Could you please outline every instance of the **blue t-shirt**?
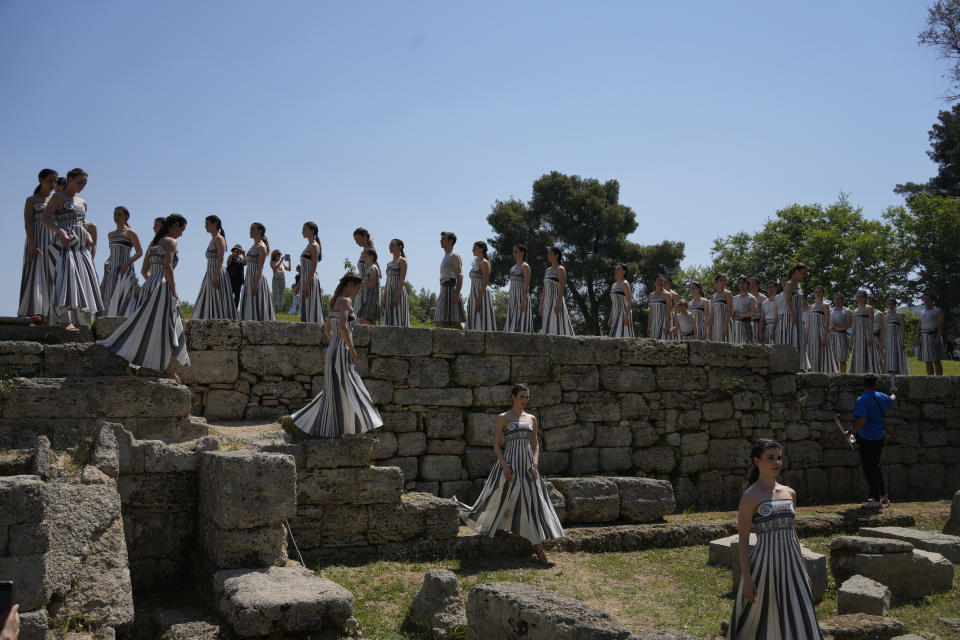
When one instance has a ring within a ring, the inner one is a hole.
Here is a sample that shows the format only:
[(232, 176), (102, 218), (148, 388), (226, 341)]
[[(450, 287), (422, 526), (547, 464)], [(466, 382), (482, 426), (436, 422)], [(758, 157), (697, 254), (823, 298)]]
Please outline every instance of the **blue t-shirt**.
[(857, 418), (866, 418), (866, 422), (856, 434), (861, 438), (874, 441), (882, 439), (885, 435), (883, 417), (886, 412), (892, 407), (892, 399), (883, 393), (870, 390), (864, 392), (856, 401), (853, 415)]

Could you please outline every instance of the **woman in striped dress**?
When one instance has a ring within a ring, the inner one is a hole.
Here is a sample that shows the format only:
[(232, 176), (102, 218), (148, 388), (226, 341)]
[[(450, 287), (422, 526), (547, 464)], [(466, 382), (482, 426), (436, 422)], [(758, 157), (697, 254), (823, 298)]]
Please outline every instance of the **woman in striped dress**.
[(660, 340), (665, 339), (672, 330), (670, 323), (673, 315), (673, 299), (664, 289), (664, 275), (657, 275), (654, 281), (654, 291), (648, 298), (648, 307), (649, 307), (647, 328), (648, 332), (648, 338)]
[(878, 365), (881, 371), (886, 371), (884, 363), (883, 352), (883, 347), (885, 340), (885, 324), (883, 311), (878, 307), (875, 296), (868, 295), (867, 304), (874, 309), (873, 324), (874, 343), (877, 348)]
[(727, 276), (721, 273), (715, 277), (716, 290), (710, 301), (710, 310), (711, 322), (708, 326), (708, 335), (707, 339), (716, 342), (728, 342), (728, 335), (729, 315), (733, 305), (732, 294), (726, 290)]
[(49, 246), (52, 262), (47, 263), (55, 265), (53, 295), (51, 304), (62, 328), (69, 333), (75, 333), (80, 330), (73, 324), (71, 316), (95, 316), (104, 310), (97, 275), (89, 248), (93, 245), (93, 240), (83, 225), (87, 207), (86, 202), (76, 196), (87, 184), (88, 174), (77, 167), (68, 173), (68, 182), (64, 191), (54, 194), (47, 203), (41, 218), (41, 224), (54, 234), (54, 242)]
[(114, 209), (114, 218), (117, 228), (108, 234), (110, 256), (104, 268), (104, 276), (101, 286), (101, 294), (108, 316), (128, 317), (136, 310), (136, 277), (132, 266), (143, 254), (139, 236), (128, 224), (130, 213), (125, 207), (119, 206)]
[(18, 311), (18, 317), (27, 317), (35, 324), (42, 323), (49, 314), (53, 282), (53, 276), (48, 259), (49, 247), (55, 236), (41, 224), (41, 216), (57, 183), (58, 177), (57, 172), (51, 169), (42, 169), (38, 175), (39, 183), (32, 195), (25, 200), (24, 213), (25, 239)]
[(272, 302), (275, 313), (280, 312), (284, 309), (283, 303), (286, 288), (284, 271), (291, 271), (291, 266), (288, 258), (285, 259), (280, 250), (276, 249), (271, 253), (270, 267), (273, 273), (272, 284)]
[(905, 347), (905, 323), (903, 315), (897, 311), (897, 301), (893, 298), (888, 298), (886, 302), (887, 306), (887, 312), (884, 317), (885, 327), (885, 339), (881, 347), (883, 353), (886, 372), (896, 375), (906, 375), (910, 373), (907, 353)]
[(833, 357), (837, 360), (839, 373), (846, 373), (850, 348), (848, 330), (853, 326), (853, 318), (851, 312), (844, 305), (844, 296), (840, 293), (834, 293), (833, 298), (833, 307), (830, 313), (830, 338)]
[(668, 322), (670, 329), (665, 337), (667, 339), (680, 340), (676, 328), (676, 322), (677, 306), (680, 299), (679, 295), (673, 288), (673, 283), (672, 278), (668, 275), (663, 275), (664, 283), (664, 291), (671, 299), (671, 313)]
[(690, 286), (691, 294), (692, 298), (689, 307), (690, 314), (693, 318), (695, 327), (693, 340), (706, 340), (710, 323), (710, 303), (704, 296), (702, 285), (697, 282), (692, 282)]
[[(361, 247), (362, 251), (357, 263), (357, 271), (362, 280), (366, 279), (367, 275), (368, 266), (363, 259), (363, 250), (369, 249), (375, 249), (374, 244), (370, 235), (369, 231), (362, 227), (357, 227), (353, 233), (353, 237), (357, 245)], [(366, 287), (361, 286), (356, 298), (353, 302), (355, 311), (359, 314), (360, 310), (363, 306), (366, 293)]]
[(549, 493), (538, 469), (539, 449), (537, 433), (538, 419), (525, 411), (530, 398), (529, 388), (523, 384), (515, 384), (511, 391), (513, 405), (511, 410), (498, 415), (493, 436), (493, 449), (497, 458), (477, 499), (472, 506), (455, 500), (463, 521), (481, 535), (506, 536), (509, 532), (526, 539), (533, 545), (534, 559), (541, 564), (548, 564), (542, 545), (544, 541), (565, 537), (564, 531), (550, 500)]
[(367, 248), (361, 254), (361, 261), (366, 267), (366, 274), (362, 277), (360, 298), (361, 302), (356, 311), (358, 324), (377, 325), (380, 320), (380, 286), (381, 276), (377, 262), (378, 258), (376, 250), (372, 248)]
[(545, 272), (543, 287), (539, 307), (542, 323), (542, 333), (549, 335), (564, 335), (571, 336), (575, 335), (564, 298), (564, 293), (566, 285), (566, 270), (562, 263), (562, 251), (557, 247), (548, 247), (547, 256), (550, 265)]
[(316, 223), (309, 221), (302, 226), (302, 236), (309, 241), (300, 256), (299, 277), (300, 314), (302, 322), (324, 324), (324, 319), (322, 297), (322, 292), (317, 271), (318, 262), (322, 259), (322, 248), (318, 238), (319, 229)]
[(205, 230), (212, 236), (205, 252), (205, 256), (207, 264), (205, 273), (192, 315), (192, 319), (225, 319), (234, 320), (238, 318), (227, 271), (224, 265), (224, 258), (226, 251), (226, 241), (220, 218), (214, 215), (210, 215), (205, 218)]
[(478, 241), (474, 243), (472, 251), (475, 259), (469, 274), (471, 282), (470, 292), (466, 309), (467, 314), (466, 325), (467, 330), (486, 331), (496, 331), (496, 320), (493, 305), (492, 297), (488, 289), (490, 272), (490, 264), (486, 242)]
[(763, 343), (763, 333), (762, 310), (763, 304), (767, 301), (767, 296), (760, 291), (760, 279), (756, 277), (749, 277), (749, 292), (756, 299), (757, 307), (755, 314), (751, 319), (752, 333), (753, 342), (759, 343)]
[(330, 311), (323, 329), (328, 341), (325, 357), (323, 388), (311, 402), (292, 415), (293, 422), (299, 429), (316, 438), (331, 438), (362, 433), (383, 426), (383, 421), (355, 367), (357, 356), (352, 339), (351, 326), (355, 319), (351, 298), (355, 298), (362, 286), (360, 276), (350, 271), (341, 278), (331, 298)]
[(776, 344), (777, 321), (779, 320), (778, 307), (776, 299), (777, 293), (777, 287), (775, 281), (768, 281), (767, 286), (767, 294), (764, 301), (761, 306), (760, 311), (762, 328), (761, 333), (760, 342), (764, 344)]
[(181, 382), (173, 369), (175, 360), (184, 366), (189, 366), (190, 362), (187, 351), (182, 316), (174, 276), (174, 270), (178, 261), (176, 239), (182, 235), (187, 223), (180, 214), (172, 214), (166, 218), (147, 250), (147, 259), (150, 263), (150, 275), (142, 288), (138, 305), (134, 313), (106, 338), (98, 342), (116, 353), (138, 368), (138, 375), (161, 375)]
[(531, 270), (526, 260), (527, 246), (518, 244), (513, 247), (513, 255), (515, 262), (509, 273), (509, 295), (506, 321), (504, 329), (506, 332), (533, 333), (532, 310), (530, 292)]
[(250, 235), (253, 243), (245, 255), (246, 275), (240, 301), (239, 316), (240, 320), (249, 321), (275, 321), (276, 317), (272, 303), (271, 293), (266, 279), (263, 274), (263, 269), (270, 251), (265, 226), (255, 221), (250, 228)]
[(877, 349), (873, 334), (873, 308), (867, 305), (867, 293), (863, 290), (858, 290), (856, 297), (858, 305), (853, 314), (853, 325), (851, 337), (852, 347), (852, 354), (850, 364), (850, 373), (881, 373)]
[(809, 369), (803, 320), (803, 315), (807, 305), (803, 292), (801, 284), (807, 274), (807, 266), (802, 263), (797, 263), (787, 274), (788, 279), (784, 286), (785, 313), (784, 322), (784, 328), (781, 334), (783, 340), (782, 344), (788, 344), (797, 349), (800, 360), (800, 369), (805, 370)]
[(753, 342), (753, 335), (752, 320), (757, 308), (757, 300), (748, 292), (749, 284), (749, 279), (742, 274), (738, 279), (738, 286), (739, 292), (737, 296), (733, 297), (731, 309), (731, 320), (730, 324), (731, 330), (729, 335), (731, 343), (744, 344)]
[(395, 238), (391, 240), (389, 247), (392, 257), (386, 268), (386, 282), (383, 295), (384, 325), (410, 327), (408, 295), (404, 285), (408, 266), (404, 251), (404, 241)]
[(942, 336), (943, 330), (943, 313), (941, 309), (934, 306), (932, 294), (926, 293), (922, 296), (924, 307), (919, 313), (920, 319), (915, 346), (917, 353), (917, 360), (925, 363), (927, 375), (943, 375), (942, 363), (945, 353)]
[(824, 287), (817, 285), (814, 290), (815, 300), (809, 311), (809, 326), (806, 338), (810, 371), (825, 373), (837, 373), (836, 359), (832, 352), (829, 336), (828, 324), (829, 307), (824, 301)]
[(609, 323), (610, 336), (619, 338), (635, 336), (632, 321), (632, 291), (630, 285), (626, 280), (628, 269), (625, 264), (618, 264), (615, 268), (615, 282), (611, 289), (611, 311)]

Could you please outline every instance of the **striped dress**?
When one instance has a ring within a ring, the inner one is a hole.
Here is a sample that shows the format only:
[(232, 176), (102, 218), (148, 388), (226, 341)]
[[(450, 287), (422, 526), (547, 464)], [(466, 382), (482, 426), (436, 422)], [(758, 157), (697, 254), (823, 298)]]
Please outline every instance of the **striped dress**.
[(782, 290), (775, 298), (777, 306), (778, 321), (777, 326), (776, 344), (789, 344), (787, 336), (787, 322), (789, 318), (786, 308), (786, 299), (785, 294)]
[[(615, 283), (611, 291), (611, 319), (610, 336), (618, 338), (635, 337), (632, 319), (632, 310), (627, 303), (626, 296), (621, 286)], [(626, 324), (623, 323), (626, 317)]]
[(59, 229), (65, 230), (70, 238), (70, 246), (64, 249), (55, 235), (48, 252), (55, 266), (54, 276), (53, 307), (57, 313), (67, 310), (90, 315), (97, 315), (105, 310), (100, 292), (99, 281), (90, 251), (85, 245), (85, 232), (83, 225), (86, 211), (83, 204), (75, 201), (63, 203), (62, 208), (54, 214), (54, 221)]
[(756, 310), (751, 319), (752, 337), (752, 341), (758, 343), (764, 343), (764, 328), (761, 324), (761, 310), (768, 297), (759, 292), (753, 295), (757, 302)]
[(706, 340), (706, 314), (702, 303), (703, 297), (692, 301), (689, 306), (689, 311), (696, 326), (696, 335), (698, 340)]
[(742, 315), (750, 312), (751, 302), (754, 298), (751, 294), (747, 294), (734, 296), (733, 301), (733, 310), (738, 314), (742, 314), (733, 318), (731, 322), (729, 340), (732, 343), (742, 344), (752, 342), (753, 336), (752, 317)]
[[(363, 253), (362, 251), (357, 263), (357, 272), (361, 279), (361, 281), (366, 281), (367, 275), (370, 267), (363, 261)], [(358, 312), (363, 305), (367, 287), (361, 286), (353, 303), (354, 305), (354, 310)]]
[(867, 345), (868, 339), (873, 340), (872, 317), (867, 311), (856, 311), (853, 315), (854, 331), (849, 373), (881, 373), (877, 349), (874, 344)]
[(40, 224), (40, 218), (46, 206), (46, 201), (35, 198), (32, 207), (31, 231), (34, 244), (41, 254), (30, 259), (30, 248), (25, 239), (19, 302), (18, 317), (47, 316), (50, 310), (49, 304), (52, 293), (53, 275), (48, 258), (50, 244), (55, 240), (54, 235), (50, 230)]
[[(383, 426), (383, 421), (350, 358), (348, 346), (341, 335), (339, 325), (342, 311), (332, 311), (329, 320), (330, 324), (331, 340), (325, 351), (323, 388), (311, 402), (292, 415), (293, 422), (299, 429), (316, 438), (330, 438), (361, 433)], [(356, 317), (351, 313), (346, 320), (349, 332)]]
[(565, 536), (564, 531), (550, 500), (549, 493), (539, 472), (534, 480), (529, 473), (533, 463), (533, 452), (530, 441), (533, 430), (532, 423), (525, 421), (515, 421), (507, 424), (503, 434), (505, 445), (502, 456), (514, 472), (514, 478), (508, 483), (504, 478), (502, 466), (498, 458), (491, 470), (478, 498), (472, 506), (455, 500), (460, 512), (461, 519), (470, 527), (482, 535), (495, 536), (497, 529), (506, 530), (526, 539), (533, 545)]
[[(525, 279), (521, 265), (514, 265), (509, 272), (509, 298), (505, 328), (505, 332), (528, 333), (533, 333), (532, 310), (532, 301), (528, 291), (524, 295)], [(525, 302), (525, 309), (521, 309)]]
[[(133, 314), (127, 317), (126, 321), (106, 338), (98, 342), (115, 352), (133, 365), (156, 370), (165, 370), (174, 357), (181, 365), (188, 366), (190, 362), (187, 350), (182, 315), (179, 303), (174, 297), (164, 275), (165, 250), (162, 246), (154, 245), (147, 249), (147, 257), (150, 267), (150, 275), (141, 289), (139, 304)], [(176, 253), (173, 258), (174, 269), (179, 261)]]
[(923, 362), (934, 362), (943, 360), (946, 354), (942, 341), (937, 338), (937, 332), (939, 324), (939, 308), (935, 307), (931, 309), (921, 309), (919, 313), (920, 320), (919, 325), (919, 348), (917, 356), (917, 360)]
[(884, 338), (884, 367), (886, 372), (898, 375), (908, 375), (910, 372), (907, 352), (905, 348), (904, 338), (901, 327), (899, 314), (884, 316), (886, 324), (886, 332)]
[(667, 329), (667, 319), (666, 304), (667, 298), (665, 294), (659, 294), (653, 293), (648, 299), (649, 305), (648, 332), (648, 338), (660, 340), (666, 339)]
[[(280, 312), (284, 309), (283, 302), (286, 288), (285, 283), (285, 276), (284, 269), (274, 269), (275, 264), (270, 264), (273, 271), (272, 286), (272, 302), (275, 313)], [(278, 266), (283, 266), (283, 259), (281, 255)]]
[[(543, 295), (542, 333), (549, 335), (562, 335), (575, 336), (563, 295), (559, 288), (559, 276), (549, 274), (544, 277)], [(555, 313), (554, 308), (558, 299), (560, 303), (560, 313)]]
[(458, 293), (456, 289), (457, 274), (453, 264), (453, 258), (456, 254), (452, 252), (445, 254), (440, 267), (440, 290), (438, 294), (434, 319), (435, 324), (445, 324), (464, 323), (465, 315), (462, 303), (455, 300)]
[(120, 268), (130, 257), (133, 246), (132, 242), (121, 234), (109, 239), (110, 256), (107, 264), (104, 269), (104, 276), (101, 285), (101, 293), (107, 316), (117, 316), (126, 317), (132, 314), (136, 308), (136, 278), (132, 264), (123, 275), (119, 273)]
[[(228, 272), (222, 263), (218, 266), (218, 254), (215, 242), (211, 240), (205, 252), (205, 256), (207, 264), (204, 278), (201, 285), (192, 316), (193, 319), (223, 319), (236, 320), (238, 316), (233, 297)], [(218, 272), (218, 288), (213, 288), (213, 275)]]
[[(262, 265), (259, 261), (258, 247), (254, 244), (246, 254), (247, 263), (245, 280), (241, 294), (238, 316), (240, 320), (249, 321), (275, 321), (276, 317), (272, 302), (271, 292), (266, 279), (262, 272)], [(253, 295), (252, 289), (255, 283), (258, 287), (257, 295)]]
[[(386, 281), (384, 289), (384, 326), (395, 326), (410, 327), (408, 294), (405, 288), (401, 283), (401, 267), (399, 263), (391, 261), (386, 268)], [(399, 293), (398, 304), (394, 307), (393, 300), (397, 293)]]
[[(306, 280), (311, 268), (312, 257), (309, 251), (304, 251), (300, 257), (301, 278), (300, 301), (300, 313), (302, 322), (321, 324), (325, 322), (323, 311), (322, 291), (320, 285), (319, 277), (314, 269), (313, 278)], [(303, 293), (309, 288), (309, 295), (304, 297)]]
[[(800, 285), (796, 282), (791, 297), (786, 302), (793, 311), (793, 316), (785, 308), (782, 327), (780, 332), (781, 340), (780, 344), (788, 344), (797, 349), (800, 355), (802, 370), (807, 368), (804, 364), (806, 357), (805, 333), (803, 323), (803, 307), (804, 297)], [(794, 317), (798, 321), (795, 325), (793, 321)]]
[(763, 304), (763, 327), (762, 331), (761, 342), (765, 344), (776, 344), (776, 323), (779, 316), (777, 303), (775, 299), (766, 299)]
[[(481, 295), (483, 278), (479, 261), (475, 261), (469, 273), (471, 284), (467, 307), (466, 330), (493, 331), (497, 330), (492, 298), (489, 288)], [(477, 311), (477, 300), (480, 300), (480, 310)]]
[(717, 342), (729, 342), (728, 337), (723, 332), (726, 327), (728, 321), (727, 316), (728, 316), (727, 301), (725, 295), (716, 292), (710, 301), (711, 317), (710, 341)]
[(794, 532), (795, 510), (791, 499), (780, 499), (761, 502), (753, 516), (752, 530), (757, 536), (756, 544), (749, 554), (750, 574), (756, 587), (756, 601), (752, 603), (744, 597), (741, 580), (726, 636), (728, 640), (764, 640), (787, 639), (808, 640), (823, 639), (815, 614), (815, 608), (802, 557)]
[(811, 308), (809, 314), (809, 326), (807, 336), (807, 352), (809, 364), (809, 372), (834, 373), (838, 372), (837, 361), (833, 354), (829, 337), (826, 345), (822, 345), (826, 322), (825, 305)]
[[(833, 328), (830, 332), (831, 351), (834, 357), (839, 362), (846, 362), (849, 357), (850, 346), (848, 329), (841, 329)], [(846, 314), (849, 310), (845, 307), (833, 308), (830, 313), (830, 321), (832, 325), (841, 325), (846, 323)]]
[(381, 287), (381, 281), (379, 269), (374, 270), (368, 266), (361, 278), (363, 283), (371, 283), (373, 287), (367, 287), (365, 284), (361, 286), (361, 293), (358, 293), (359, 302), (356, 308), (356, 316), (369, 319), (376, 325), (380, 323), (381, 307), (380, 309), (381, 297), (380, 293)]

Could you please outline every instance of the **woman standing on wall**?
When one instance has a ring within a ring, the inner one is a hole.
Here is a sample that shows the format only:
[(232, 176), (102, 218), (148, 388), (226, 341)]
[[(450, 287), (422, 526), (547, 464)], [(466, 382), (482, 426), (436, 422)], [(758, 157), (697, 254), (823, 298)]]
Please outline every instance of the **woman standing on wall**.
[(610, 336), (619, 338), (628, 337), (634, 337), (634, 333), (632, 321), (632, 291), (629, 283), (626, 279), (629, 270), (625, 264), (618, 264), (615, 268), (615, 282), (611, 289), (611, 313), (609, 322)]
[(762, 330), (760, 342), (767, 344), (776, 344), (777, 326), (779, 318), (779, 310), (776, 299), (777, 295), (777, 284), (772, 280), (767, 283), (767, 294), (760, 310), (761, 314), (761, 322)]
[(182, 316), (174, 276), (174, 270), (178, 262), (176, 238), (181, 237), (187, 224), (185, 218), (178, 214), (170, 214), (160, 228), (147, 250), (147, 259), (151, 264), (149, 277), (141, 290), (140, 300), (136, 310), (126, 321), (106, 338), (97, 342), (110, 349), (139, 369), (138, 373), (142, 375), (161, 375), (181, 382), (173, 370), (174, 360), (185, 366), (189, 366), (190, 362), (187, 351)]
[(704, 296), (704, 292), (702, 286), (699, 282), (692, 282), (690, 286), (692, 299), (689, 305), (689, 311), (694, 320), (695, 328), (693, 340), (708, 340), (708, 328), (710, 325), (710, 303)]
[(868, 295), (867, 304), (874, 309), (873, 326), (874, 343), (877, 349), (878, 365), (881, 371), (886, 370), (884, 364), (883, 346), (885, 341), (885, 325), (883, 312), (876, 303), (876, 299), (873, 295)]
[(226, 241), (220, 218), (215, 215), (210, 215), (205, 218), (205, 231), (210, 234), (211, 240), (206, 249), (205, 254), (207, 265), (205, 273), (192, 315), (193, 319), (222, 319), (237, 320), (237, 312), (229, 284), (230, 279), (224, 264), (224, 255), (226, 251)]
[(672, 328), (669, 324), (673, 316), (673, 299), (664, 289), (665, 276), (657, 275), (654, 281), (654, 291), (648, 298), (648, 338), (660, 340), (666, 339)]
[(136, 307), (136, 278), (132, 266), (143, 254), (139, 237), (129, 225), (130, 214), (126, 207), (119, 206), (114, 209), (114, 221), (117, 226), (108, 236), (110, 255), (104, 269), (104, 276), (101, 286), (101, 294), (108, 316), (119, 316), (126, 317), (133, 313)]
[(376, 250), (372, 248), (367, 248), (361, 254), (361, 261), (366, 267), (366, 273), (363, 277), (361, 284), (360, 295), (361, 302), (357, 309), (357, 320), (358, 324), (377, 325), (380, 319), (380, 272), (377, 263), (378, 256)]
[(239, 318), (246, 321), (275, 321), (276, 318), (272, 303), (271, 293), (263, 273), (263, 269), (270, 251), (265, 226), (258, 222), (253, 222), (250, 228), (250, 237), (254, 242), (243, 258), (246, 266), (246, 277), (241, 295), (240, 303)]
[(727, 276), (721, 272), (715, 278), (716, 290), (710, 301), (710, 311), (711, 321), (708, 332), (708, 340), (719, 342), (728, 342), (729, 313), (733, 306), (733, 298), (731, 293), (726, 290)]
[(885, 368), (886, 372), (895, 375), (906, 375), (910, 373), (907, 353), (905, 347), (905, 323), (903, 315), (897, 311), (897, 301), (893, 298), (888, 298), (886, 302), (887, 306), (887, 312), (884, 317), (885, 325), (884, 342), (881, 346), (883, 351)]
[(788, 280), (784, 286), (785, 313), (783, 334), (784, 344), (788, 344), (797, 349), (800, 357), (800, 369), (805, 370), (809, 369), (803, 321), (803, 314), (807, 305), (804, 296), (801, 284), (807, 273), (807, 266), (802, 263), (797, 263), (787, 274)]
[(352, 298), (356, 297), (362, 285), (359, 275), (349, 272), (341, 278), (331, 298), (329, 315), (324, 326), (324, 332), (328, 341), (325, 356), (323, 388), (311, 402), (292, 415), (293, 422), (300, 429), (313, 437), (322, 438), (331, 438), (362, 433), (382, 426), (383, 422), (366, 389), (356, 369), (357, 356), (352, 339), (351, 325), (354, 321)]
[(749, 292), (756, 300), (757, 306), (755, 314), (751, 319), (752, 333), (752, 341), (758, 343), (763, 343), (763, 335), (762, 308), (768, 297), (760, 291), (760, 279), (756, 277), (749, 277)]
[[(369, 249), (375, 249), (374, 244), (370, 235), (369, 231), (362, 227), (357, 227), (353, 233), (353, 237), (356, 244), (362, 248), (361, 255), (357, 263), (357, 270), (362, 281), (366, 278), (368, 267), (363, 258), (363, 250)], [(364, 296), (367, 294), (366, 287), (361, 286), (356, 299), (353, 302), (354, 308), (358, 315), (364, 303)]]
[(302, 236), (309, 242), (300, 256), (299, 275), (299, 289), (301, 322), (324, 324), (322, 296), (319, 278), (316, 272), (318, 264), (322, 259), (322, 249), (318, 236), (318, 227), (316, 223), (309, 221), (302, 225)]
[(509, 273), (509, 298), (505, 328), (505, 332), (528, 333), (533, 333), (532, 310), (530, 292), (531, 270), (529, 265), (526, 261), (527, 246), (518, 244), (513, 247), (513, 255), (515, 262)]
[(851, 312), (844, 305), (844, 296), (839, 292), (833, 294), (833, 307), (830, 313), (830, 331), (831, 351), (838, 364), (839, 373), (846, 373), (847, 365), (850, 349), (848, 330), (853, 326), (853, 318)]
[(851, 338), (852, 344), (852, 355), (850, 363), (850, 373), (880, 373), (879, 359), (873, 335), (873, 308), (867, 304), (867, 293), (863, 290), (859, 290), (856, 295), (858, 305), (853, 314), (853, 325)]
[(575, 335), (573, 330), (568, 311), (565, 304), (564, 295), (566, 284), (566, 270), (562, 263), (562, 252), (557, 246), (548, 247), (547, 254), (549, 265), (545, 272), (544, 280), (539, 309), (542, 321), (542, 333), (549, 335), (564, 335), (571, 336)]
[(404, 241), (395, 238), (390, 241), (389, 247), (392, 257), (386, 268), (386, 282), (383, 295), (384, 326), (401, 326), (410, 327), (408, 296), (405, 286), (405, 281), (408, 265), (404, 250)]
[(27, 198), (24, 207), (24, 224), (26, 236), (24, 247), (18, 314), (19, 317), (27, 317), (35, 324), (43, 323), (50, 311), (50, 302), (53, 284), (53, 275), (47, 255), (50, 251), (50, 245), (54, 240), (54, 235), (41, 224), (41, 216), (58, 181), (57, 172), (51, 169), (42, 169), (38, 175), (39, 183), (31, 196)]
[(828, 327), (828, 318), (830, 311), (829, 307), (824, 301), (825, 292), (823, 287), (818, 285), (814, 289), (815, 301), (809, 311), (809, 326), (806, 338), (810, 371), (825, 373), (837, 373), (837, 362), (832, 352)]
[(467, 330), (486, 331), (496, 331), (496, 320), (493, 307), (492, 297), (488, 289), (490, 272), (490, 264), (486, 242), (478, 241), (474, 243), (472, 250), (475, 259), (469, 274), (471, 285), (466, 311), (467, 311), (466, 326)]
[(744, 274), (738, 277), (739, 294), (733, 298), (731, 309), (731, 325), (730, 342), (741, 344), (753, 342), (752, 321), (757, 309), (757, 300), (748, 292), (749, 280)]
[(61, 326), (67, 333), (75, 333), (80, 330), (72, 323), (71, 314), (95, 316), (104, 310), (99, 288), (99, 283), (89, 248), (94, 242), (83, 226), (87, 208), (86, 202), (75, 196), (87, 185), (88, 173), (76, 167), (68, 173), (68, 183), (64, 191), (54, 194), (48, 201), (41, 217), (41, 224), (54, 234), (55, 241), (50, 246), (56, 268), (52, 304)]
[(273, 272), (272, 287), (272, 302), (275, 313), (283, 311), (283, 302), (286, 288), (284, 271), (290, 271), (291, 268), (289, 256), (283, 256), (279, 249), (274, 249), (271, 254), (270, 266)]
[(943, 375), (942, 362), (945, 350), (943, 346), (943, 311), (934, 305), (933, 298), (930, 293), (924, 293), (922, 299), (924, 306), (919, 313), (920, 319), (915, 346), (917, 350), (917, 360), (925, 363), (927, 375)]
[(673, 288), (673, 283), (672, 278), (668, 275), (663, 275), (664, 283), (664, 293), (670, 297), (671, 301), (671, 311), (668, 320), (668, 325), (669, 329), (666, 334), (664, 339), (670, 339), (679, 340), (676, 328), (677, 320), (676, 322), (677, 307), (679, 300), (679, 294)]
[(497, 459), (475, 503), (470, 505), (456, 501), (463, 521), (480, 534), (492, 537), (496, 535), (506, 536), (510, 532), (526, 539), (533, 545), (534, 559), (541, 564), (549, 563), (541, 545), (544, 541), (561, 538), (564, 532), (551, 502), (547, 488), (538, 470), (539, 449), (537, 433), (538, 419), (525, 411), (530, 398), (529, 388), (523, 384), (515, 384), (511, 391), (513, 409), (497, 416), (492, 446)]

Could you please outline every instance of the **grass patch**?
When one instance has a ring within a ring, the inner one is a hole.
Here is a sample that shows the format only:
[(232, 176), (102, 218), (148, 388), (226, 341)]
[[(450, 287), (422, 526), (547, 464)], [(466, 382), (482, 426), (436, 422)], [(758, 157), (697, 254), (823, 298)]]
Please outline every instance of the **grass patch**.
[[(948, 360), (941, 361), (943, 368), (943, 374), (946, 376), (960, 376), (960, 361)], [(926, 363), (917, 360), (912, 356), (908, 356), (908, 362), (911, 375), (926, 375)]]

